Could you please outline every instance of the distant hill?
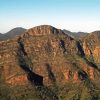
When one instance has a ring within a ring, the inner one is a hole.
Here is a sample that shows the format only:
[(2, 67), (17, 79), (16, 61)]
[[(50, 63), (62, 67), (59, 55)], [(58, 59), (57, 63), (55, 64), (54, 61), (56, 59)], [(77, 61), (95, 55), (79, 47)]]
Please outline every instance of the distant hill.
[(6, 36), (4, 34), (0, 33), (0, 41), (4, 40), (4, 36)]
[(1, 34), (0, 32), (0, 41), (4, 40), (11, 39), (18, 35), (20, 35), (26, 31), (26, 29), (20, 27), (16, 27), (18, 28), (15, 28), (4, 34)]
[(63, 32), (75, 39), (79, 39), (88, 35), (88, 33), (84, 32), (71, 32), (67, 30), (64, 29)]
[(3, 35), (2, 32), (1, 34), (0, 32), (0, 39)]

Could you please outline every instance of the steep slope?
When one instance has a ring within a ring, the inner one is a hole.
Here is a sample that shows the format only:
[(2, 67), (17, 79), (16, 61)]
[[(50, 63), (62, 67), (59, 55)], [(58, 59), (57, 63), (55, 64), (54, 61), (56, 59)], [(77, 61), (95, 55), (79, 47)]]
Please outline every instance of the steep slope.
[[(60, 100), (59, 98), (64, 98), (62, 99), (61, 100), (69, 100), (72, 98), (76, 98), (76, 100), (79, 100), (81, 97), (84, 98), (81, 93), (88, 93), (89, 97), (90, 98), (95, 98), (93, 99), (85, 99), (88, 100), (100, 100), (96, 98), (98, 98), (99, 90), (96, 84), (100, 83), (100, 78), (99, 66), (88, 59), (87, 54), (83, 45), (85, 40), (80, 42), (67, 35), (61, 30), (48, 25), (42, 25), (30, 29), (20, 36), (15, 38), (11, 40), (5, 41), (0, 42), (0, 69), (1, 77), (3, 77), (6, 83), (11, 85), (14, 86), (23, 86), (30, 85), (30, 83), (33, 85), (38, 86), (42, 86), (42, 89), (40, 88), (36, 91), (40, 91), (43, 89), (45, 91), (42, 91), (43, 94), (47, 93), (46, 96), (50, 93), (50, 99), (41, 99), (44, 100), (50, 100), (52, 96), (50, 91), (53, 91), (54, 97), (52, 100)], [(47, 88), (50, 87), (49, 89)]]
[(4, 40), (11, 39), (18, 35), (20, 35), (26, 31), (26, 29), (19, 27), (13, 29), (12, 30), (4, 34), (0, 34), (0, 41)]

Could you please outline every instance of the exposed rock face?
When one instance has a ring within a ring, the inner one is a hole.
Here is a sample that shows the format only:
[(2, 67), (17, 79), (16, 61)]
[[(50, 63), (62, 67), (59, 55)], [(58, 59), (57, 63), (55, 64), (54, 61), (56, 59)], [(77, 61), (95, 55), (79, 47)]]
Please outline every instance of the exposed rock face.
[(86, 55), (89, 60), (95, 63), (99, 66), (100, 66), (100, 31), (95, 31), (97, 32), (94, 32), (88, 35), (83, 41), (83, 48)]
[[(76, 41), (74, 39), (63, 33), (64, 32), (51, 26), (46, 25), (42, 25), (42, 26), (35, 27), (29, 30), (20, 36), (15, 38), (15, 39), (3, 42), (0, 42), (0, 69), (2, 69), (1, 73), (2, 72), (2, 77), (4, 77), (6, 81), (7, 82), (13, 84), (23, 84), (21, 85), (26, 84), (30, 81), (38, 85), (42, 84), (42, 80), (43, 78), (43, 83), (44, 85), (48, 85), (56, 83), (60, 83), (64, 84), (71, 81), (74, 82), (79, 82), (87, 78), (100, 81), (99, 78), (100, 76), (99, 71), (89, 64), (90, 62), (86, 59), (83, 58), (83, 55), (85, 58), (85, 54), (87, 56), (91, 54), (90, 48), (87, 45), (87, 43), (84, 39), (83, 45)], [(100, 47), (96, 47), (93, 52), (93, 50), (92, 49), (93, 58), (97, 59), (94, 56), (99, 54), (99, 51), (97, 49)], [(100, 59), (98, 61), (100, 64)]]
[(44, 35), (57, 34), (62, 34), (63, 32), (59, 29), (57, 29), (51, 26), (47, 25), (40, 25), (42, 26), (35, 27), (28, 30), (27, 34), (34, 36)]

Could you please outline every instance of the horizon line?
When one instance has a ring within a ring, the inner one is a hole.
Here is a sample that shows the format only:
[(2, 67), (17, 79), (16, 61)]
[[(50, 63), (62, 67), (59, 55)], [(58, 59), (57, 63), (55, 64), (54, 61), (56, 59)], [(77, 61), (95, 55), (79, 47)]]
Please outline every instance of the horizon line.
[(38, 25), (34, 25), (31, 27), (18, 26), (12, 27), (13, 28), (8, 28), (7, 31), (3, 32), (0, 31), (1, 34), (5, 34), (16, 28), (22, 28), (27, 30), (32, 28), (44, 25), (48, 25), (54, 27), (58, 29), (65, 30), (76, 33), (81, 32), (87, 33), (91, 33), (96, 31), (100, 31), (100, 29), (96, 29), (92, 31), (82, 31), (84, 30), (72, 31), (71, 29), (63, 28), (58, 27), (53, 25), (47, 24), (42, 24)]

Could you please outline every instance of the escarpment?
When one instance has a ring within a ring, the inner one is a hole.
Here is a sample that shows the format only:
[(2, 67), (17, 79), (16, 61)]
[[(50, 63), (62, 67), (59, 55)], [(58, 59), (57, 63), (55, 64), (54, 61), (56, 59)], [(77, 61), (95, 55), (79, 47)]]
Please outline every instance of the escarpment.
[[(10, 84), (15, 85), (22, 85), (29, 84), (30, 82), (36, 85), (51, 85), (56, 83), (59, 84), (65, 84), (68, 82), (78, 83), (82, 81), (87, 79), (95, 81), (95, 80), (100, 82), (100, 72), (90, 64), (88, 63), (91, 63), (95, 65), (99, 69), (100, 58), (99, 51), (100, 51), (99, 46), (99, 39), (95, 41), (91, 38), (89, 41), (87, 38), (82, 41), (82, 43), (79, 42), (67, 35), (61, 30), (48, 25), (41, 25), (43, 26), (38, 26), (30, 29), (20, 36), (15, 38), (14, 39), (0, 42), (0, 68), (1, 76), (4, 77), (5, 81)], [(90, 44), (93, 42), (92, 46)]]

